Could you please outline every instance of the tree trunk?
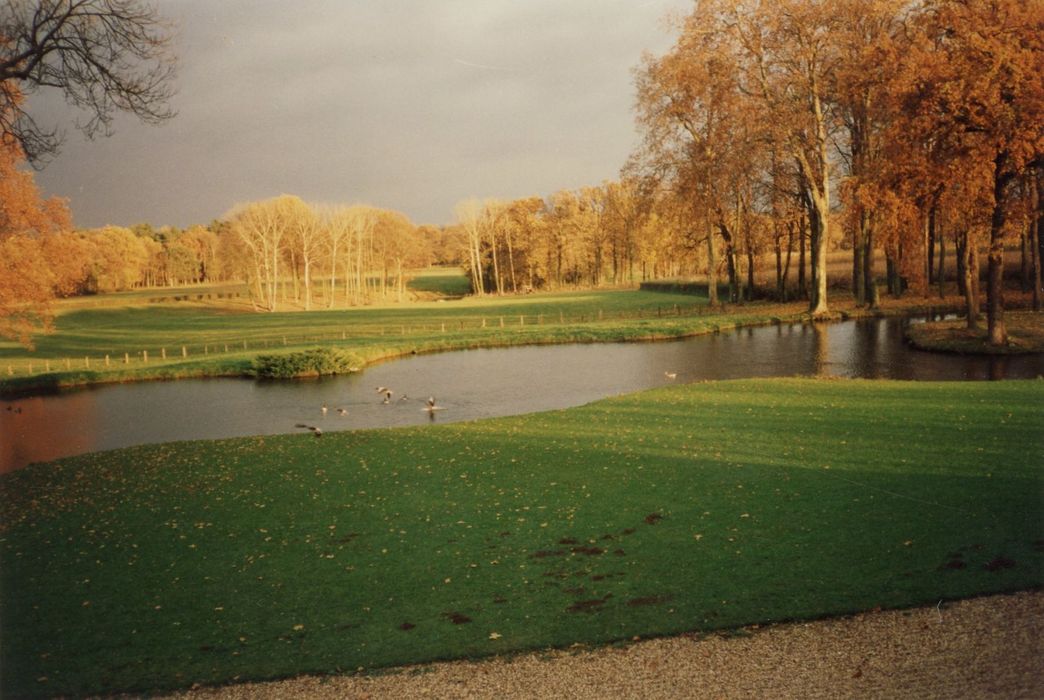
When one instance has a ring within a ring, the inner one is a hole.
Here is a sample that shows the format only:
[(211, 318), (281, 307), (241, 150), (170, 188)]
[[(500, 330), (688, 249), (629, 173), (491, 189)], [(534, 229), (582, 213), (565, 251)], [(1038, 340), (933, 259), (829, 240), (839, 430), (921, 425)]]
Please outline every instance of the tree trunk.
[(933, 203), (926, 213), (924, 233), (924, 248), (925, 254), (924, 267), (925, 283), (924, 287), (925, 291), (925, 296), (927, 296), (930, 285), (935, 281), (934, 274), (934, 252), (936, 235), (935, 224), (935, 207)]
[(874, 229), (873, 224), (868, 215), (868, 221), (864, 236), (864, 241), (865, 251), (863, 256), (864, 270), (863, 276), (865, 285), (865, 291), (864, 296), (865, 302), (870, 308), (875, 309), (879, 307), (880, 300), (875, 279), (875, 269), (874, 271), (875, 258), (873, 242), (873, 237)]
[(858, 224), (853, 231), (852, 290), (856, 305), (860, 307), (864, 306), (866, 302), (865, 267), (864, 260), (865, 252), (865, 237), (866, 213), (861, 211)]
[(1044, 292), (1042, 288), (1044, 273), (1042, 269), (1044, 254), (1044, 204), (1044, 167), (1038, 167), (1033, 174), (1035, 182), (1030, 184), (1031, 200), (1031, 232), (1034, 267), (1033, 308), (1037, 312), (1041, 311)]
[(898, 270), (898, 263), (890, 253), (886, 253), (886, 263), (887, 287), (891, 296), (898, 299), (902, 294), (902, 280)]
[(1002, 151), (996, 156), (994, 166), (994, 201), (991, 222), (988, 262), (987, 309), (988, 338), (991, 345), (998, 346), (1007, 344), (1007, 336), (1004, 318), (1003, 279), (1004, 266), (1003, 255), (1005, 212), (1005, 199), (1006, 189), (1009, 178), (1002, 174), (1007, 157)]
[(945, 262), (946, 256), (945, 241), (945, 237), (941, 232), (938, 234), (939, 254), (937, 278), (939, 295), (940, 299), (945, 297)]
[(754, 297), (755, 279), (754, 275), (755, 263), (755, 257), (748, 240), (748, 244), (746, 249), (747, 265), (747, 282), (746, 297), (747, 301), (753, 301)]
[(718, 297), (717, 267), (717, 258), (713, 226), (708, 219), (707, 226), (708, 266), (708, 290), (709, 304), (712, 306), (717, 306), (719, 302)]
[(724, 222), (719, 222), (718, 226), (725, 243), (725, 252), (727, 269), (729, 284), (729, 299), (730, 303), (738, 303), (739, 299), (739, 284), (734, 243), (730, 232), (727, 226)]
[(1023, 293), (1030, 291), (1031, 268), (1029, 245), (1029, 231), (1030, 225), (1027, 221), (1027, 224), (1020, 233), (1020, 288)]
[(961, 266), (963, 270), (963, 280), (962, 285), (964, 289), (966, 320), (966, 327), (970, 330), (978, 330), (978, 301), (976, 297), (976, 286), (972, 275), (977, 273), (976, 269), (974, 247), (968, 232), (964, 231), (960, 234), (958, 250), (961, 257)]
[(783, 287), (782, 239), (778, 231), (778, 222), (775, 226), (774, 250), (775, 258), (775, 276), (776, 298), (782, 302), (784, 298)]
[(806, 215), (803, 207), (799, 225), (799, 249), (798, 272), (798, 288), (801, 298), (808, 299), (808, 290), (806, 280), (806, 237), (807, 239)]
[(510, 227), (506, 233), (506, 238), (508, 254), (509, 269), (512, 293), (517, 293), (518, 289), (516, 278), (516, 272), (513, 253), (513, 242)]

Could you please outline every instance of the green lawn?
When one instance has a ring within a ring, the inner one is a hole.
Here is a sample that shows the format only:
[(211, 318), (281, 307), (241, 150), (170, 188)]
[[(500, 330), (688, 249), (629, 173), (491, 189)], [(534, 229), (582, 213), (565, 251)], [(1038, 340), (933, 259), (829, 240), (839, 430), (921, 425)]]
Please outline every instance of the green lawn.
[(426, 293), (446, 297), (458, 297), (470, 294), (472, 290), (469, 278), (460, 267), (432, 267), (418, 272), (409, 280), (408, 287), (415, 292)]
[(478, 422), (394, 430), (296, 435), (137, 447), (36, 465), (0, 478), (0, 684), (4, 697), (150, 690), (310, 673), (345, 672), (409, 663), (723, 628), (916, 604), (1041, 586), (1044, 382), (920, 383), (781, 379), (684, 385), (624, 396), (569, 410)]
[(53, 386), (133, 379), (244, 374), (257, 354), (292, 351), (319, 346), (347, 349), (364, 362), (418, 352), (508, 345), (678, 337), (780, 318), (797, 320), (805, 310), (804, 304), (778, 305), (756, 304), (741, 308), (709, 310), (705, 299), (694, 295), (658, 293), (635, 290), (549, 293), (507, 297), (466, 298), (462, 300), (309, 312), (256, 313), (196, 302), (150, 302), (144, 297), (107, 296), (110, 305), (82, 309), (77, 303), (63, 310), (56, 320), (56, 333), (36, 337), (36, 349), (31, 352), (12, 343), (0, 343), (0, 391), (37, 390)]

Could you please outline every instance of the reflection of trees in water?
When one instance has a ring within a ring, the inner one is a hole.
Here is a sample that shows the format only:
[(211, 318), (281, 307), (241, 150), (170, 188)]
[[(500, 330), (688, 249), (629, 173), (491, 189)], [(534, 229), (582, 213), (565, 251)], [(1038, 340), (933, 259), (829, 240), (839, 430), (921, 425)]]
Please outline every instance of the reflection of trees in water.
[(814, 348), (813, 355), (815, 366), (815, 372), (816, 376), (828, 374), (830, 345), (829, 338), (829, 330), (821, 324), (817, 323), (810, 324), (814, 340)]
[(852, 345), (852, 361), (859, 375), (869, 378), (877, 378), (881, 375), (878, 366), (878, 350), (882, 324), (878, 322), (867, 322), (863, 323), (856, 323), (853, 329), (854, 341)]

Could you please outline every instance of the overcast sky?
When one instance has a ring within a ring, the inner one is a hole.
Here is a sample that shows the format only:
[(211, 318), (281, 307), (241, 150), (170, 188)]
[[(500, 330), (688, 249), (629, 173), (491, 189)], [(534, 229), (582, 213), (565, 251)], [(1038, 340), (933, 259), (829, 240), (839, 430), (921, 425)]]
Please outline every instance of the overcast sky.
[(255, 0), (161, 0), (160, 13), (178, 23), (177, 117), (158, 128), (121, 115), (111, 137), (88, 141), (73, 126), (76, 117), (57, 98), (37, 93), (29, 104), (41, 124), (59, 124), (67, 133), (61, 153), (35, 176), (46, 193), (69, 198), (76, 226), (151, 224), (183, 226), (218, 219), (235, 204), (290, 193), (312, 202), (362, 202), (403, 212), (416, 223), (451, 223), (455, 203), (468, 197), (513, 199), (613, 180), (639, 139), (634, 123), (633, 71), (645, 49), (662, 54), (674, 41), (664, 16), (686, 11), (689, 0)]

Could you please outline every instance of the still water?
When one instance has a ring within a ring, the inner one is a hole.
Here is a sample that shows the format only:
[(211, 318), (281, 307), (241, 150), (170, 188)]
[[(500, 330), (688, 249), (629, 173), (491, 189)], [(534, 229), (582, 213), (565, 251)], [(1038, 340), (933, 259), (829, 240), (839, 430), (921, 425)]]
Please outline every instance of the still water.
[[(493, 417), (576, 406), (616, 394), (695, 380), (798, 375), (929, 380), (977, 380), (1036, 377), (1044, 373), (1044, 355), (985, 357), (925, 353), (908, 347), (903, 340), (904, 318), (851, 321), (832, 324), (767, 326), (670, 342), (563, 345), (463, 351), (415, 356), (376, 365), (352, 376), (296, 381), (258, 381), (239, 379), (201, 379), (100, 386), (53, 395), (5, 401), (0, 406), (0, 472), (59, 457), (146, 443), (296, 432), (298, 422), (321, 427), (323, 431), (412, 425)], [(431, 415), (422, 410), (429, 395), (444, 409)], [(396, 393), (387, 405), (374, 389), (386, 385)]]

